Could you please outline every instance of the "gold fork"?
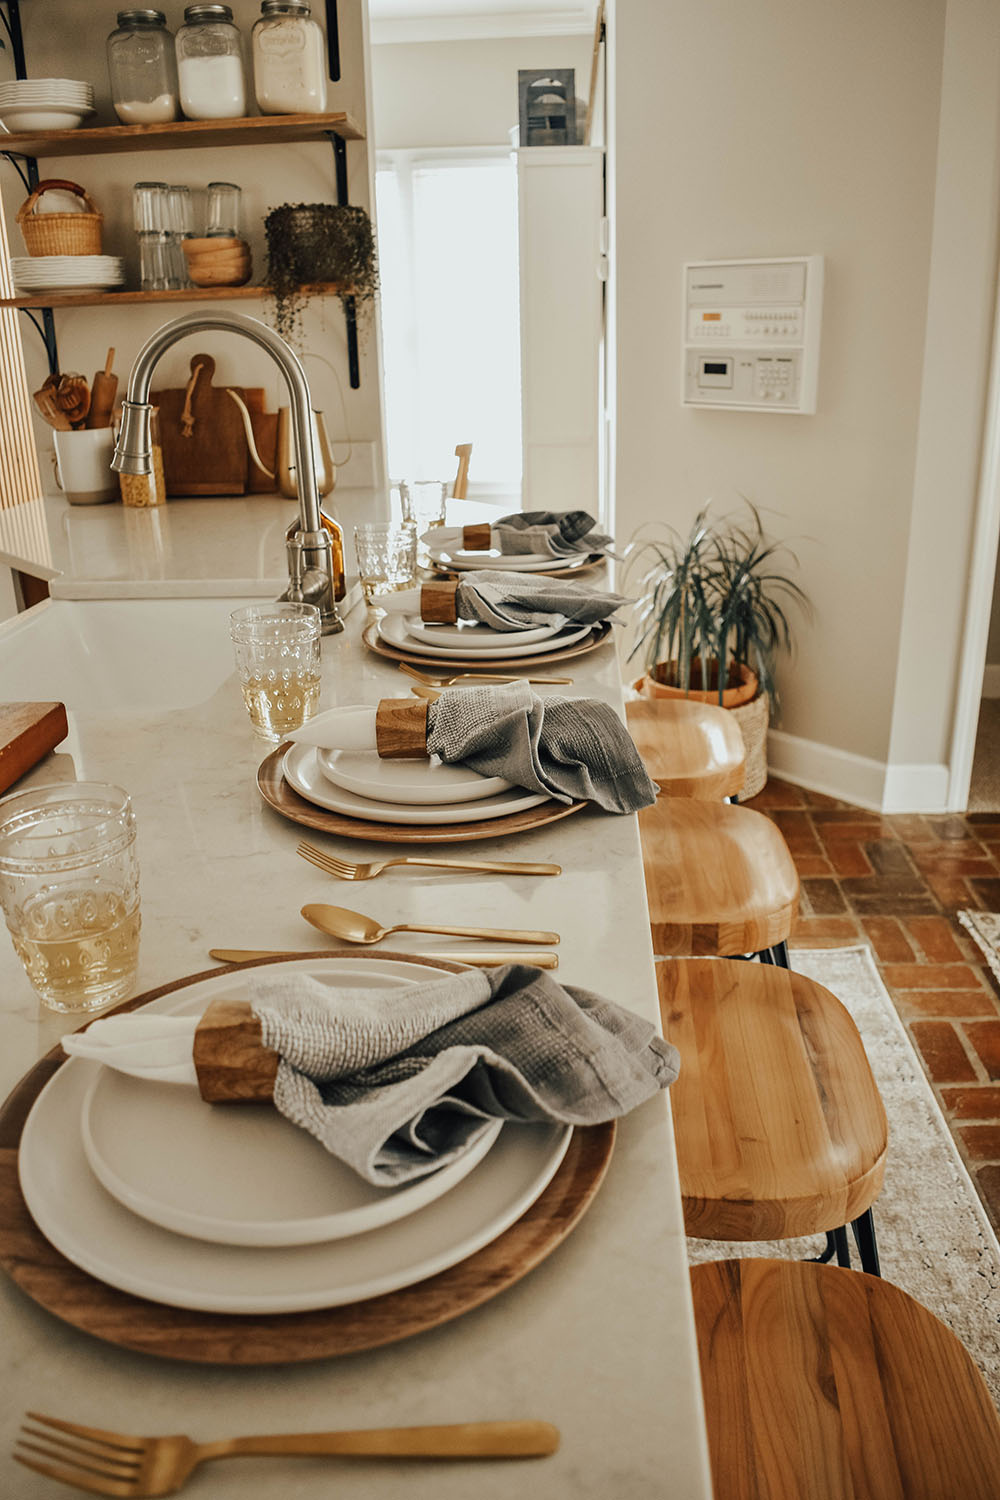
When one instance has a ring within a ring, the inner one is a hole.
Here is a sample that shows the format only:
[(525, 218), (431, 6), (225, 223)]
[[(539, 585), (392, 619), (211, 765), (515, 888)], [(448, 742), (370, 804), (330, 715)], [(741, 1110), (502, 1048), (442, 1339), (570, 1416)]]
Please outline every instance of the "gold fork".
[(300, 856), (325, 872), (349, 881), (361, 881), (373, 878), (392, 865), (407, 865), (542, 876), (553, 876), (561, 873), (561, 867), (556, 864), (485, 861), (405, 856), (393, 857), (366, 863), (351, 863), (328, 854), (305, 841), (301, 841), (295, 850)]
[[(540, 1421), (478, 1422), (448, 1425), (240, 1437), (197, 1445), (186, 1436), (138, 1437), (88, 1427), (28, 1411), (26, 1418), (42, 1427), (23, 1425), (13, 1457), (27, 1468), (90, 1492), (115, 1497), (156, 1497), (176, 1493), (197, 1466), (208, 1460), (243, 1455), (315, 1456), (326, 1455), (426, 1458), (507, 1458), (548, 1456), (559, 1448), (559, 1429)], [(27, 1456), (38, 1453), (47, 1463)]]
[(400, 671), (431, 687), (447, 687), (463, 681), (508, 683), (512, 682), (523, 681), (533, 684), (571, 685), (574, 679), (567, 677), (525, 677), (518, 675), (504, 675), (486, 672), (465, 672), (450, 676), (429, 675), (404, 663), (400, 663)]

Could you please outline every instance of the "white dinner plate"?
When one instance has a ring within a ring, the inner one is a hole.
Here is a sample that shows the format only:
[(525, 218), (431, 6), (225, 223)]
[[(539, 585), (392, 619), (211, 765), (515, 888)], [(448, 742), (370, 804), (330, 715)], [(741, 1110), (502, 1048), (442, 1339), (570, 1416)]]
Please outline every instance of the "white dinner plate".
[(477, 651), (499, 645), (524, 645), (547, 639), (557, 633), (561, 626), (556, 623), (520, 630), (502, 631), (479, 623), (445, 624), (429, 624), (414, 615), (404, 617), (410, 638), (424, 644), (446, 647), (460, 655), (470, 650)]
[[(213, 1244), (170, 1232), (131, 1213), (102, 1188), (88, 1167), (79, 1132), (83, 1100), (101, 1064), (72, 1058), (61, 1066), (34, 1103), (24, 1128), (18, 1157), (21, 1188), (34, 1221), (53, 1246), (77, 1266), (113, 1287), (160, 1303), (211, 1312), (253, 1315), (306, 1311), (364, 1300), (423, 1280), (468, 1257), (496, 1238), (527, 1210), (551, 1180), (568, 1148), (571, 1128), (551, 1125), (506, 1125), (483, 1161), (459, 1187), (414, 1214), (363, 1235), (315, 1245), (267, 1248)], [(332, 984), (347, 968), (351, 985), (358, 982), (350, 960), (310, 959), (282, 965), (282, 972), (301, 971)], [(237, 989), (237, 976), (225, 974), (201, 981), (184, 992), (202, 1008), (220, 995)], [(169, 1011), (178, 998), (177, 993), (150, 1004), (150, 1010)], [(393, 967), (412, 976), (414, 969), (397, 961)]]
[(428, 548), (428, 554), (432, 561), (439, 566), (457, 571), (470, 571), (488, 569), (498, 571), (544, 572), (555, 569), (561, 570), (579, 567), (589, 560), (590, 554), (577, 553), (566, 556), (550, 556), (539, 554), (504, 554), (495, 549), (475, 552), (457, 548)]
[(294, 745), (286, 752), (283, 762), (283, 775), (290, 785), (307, 800), (327, 810), (371, 821), (418, 826), (480, 821), (501, 817), (532, 808), (550, 800), (545, 794), (532, 792), (516, 786), (507, 791), (477, 800), (433, 805), (393, 804), (367, 797), (332, 784), (320, 769), (318, 753), (314, 746)]
[(375, 752), (355, 752), (318, 749), (319, 770), (336, 786), (364, 797), (391, 804), (432, 805), (480, 800), (510, 790), (512, 783), (500, 777), (486, 777), (459, 763), (444, 763), (436, 755), (423, 760), (409, 759), (391, 760), (381, 759)]
[[(510, 659), (538, 655), (568, 647), (584, 639), (595, 627), (590, 624), (580, 626), (571, 626), (543, 640), (527, 644), (513, 644), (489, 647), (477, 651), (476, 658), (485, 661)], [(377, 627), (379, 636), (393, 647), (417, 655), (437, 659), (456, 659), (456, 648), (426, 644), (413, 638), (408, 632), (405, 617), (398, 615), (386, 615), (379, 618)]]
[[(133, 1213), (175, 1233), (227, 1245), (286, 1246), (320, 1243), (364, 1233), (413, 1213), (444, 1194), (471, 1172), (495, 1142), (502, 1122), (495, 1121), (456, 1161), (406, 1186), (388, 1190), (370, 1184), (270, 1105), (209, 1106), (202, 1100), (197, 1088), (145, 1081), (103, 1066), (91, 1085), (82, 1105), (81, 1131), (84, 1151), (92, 1171), (106, 1190)], [(172, 1014), (201, 1014), (205, 1004), (186, 997), (170, 1010)]]

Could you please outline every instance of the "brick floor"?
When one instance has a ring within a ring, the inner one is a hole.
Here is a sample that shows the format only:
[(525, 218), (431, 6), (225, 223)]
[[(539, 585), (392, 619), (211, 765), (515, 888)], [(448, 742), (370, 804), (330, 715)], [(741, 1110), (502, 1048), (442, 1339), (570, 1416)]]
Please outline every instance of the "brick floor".
[(781, 830), (795, 859), (802, 885), (801, 908), (791, 946), (815, 948), (869, 942), (889, 992), (926, 1071), (946, 1121), (995, 1226), (1000, 1232), (1000, 987), (975, 943), (956, 918), (960, 907), (1000, 911), (1000, 813), (961, 816), (879, 815), (773, 780), (749, 805), (769, 815)]

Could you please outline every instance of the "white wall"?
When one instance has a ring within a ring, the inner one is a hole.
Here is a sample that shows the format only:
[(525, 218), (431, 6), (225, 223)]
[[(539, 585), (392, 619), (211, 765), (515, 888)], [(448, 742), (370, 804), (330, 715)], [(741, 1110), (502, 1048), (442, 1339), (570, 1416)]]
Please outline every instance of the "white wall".
[[(797, 626), (798, 652), (780, 671), (786, 736), (830, 748), (879, 795), (890, 745), (902, 632), (915, 629), (916, 574), (903, 613), (911, 527), (916, 535), (921, 645), (936, 632), (935, 693), (895, 754), (910, 763), (938, 759), (949, 714), (978, 455), (995, 260), (998, 13), (986, 0), (841, 0), (833, 7), (779, 0), (748, 6), (733, 0), (616, 0), (616, 256), (618, 344), (617, 535), (621, 542), (640, 523), (659, 517), (683, 529), (706, 499), (728, 509), (743, 493), (771, 511), (771, 532), (793, 540), (816, 617)], [(808, 254), (827, 257), (818, 412), (810, 418), (681, 409), (678, 397), (681, 265), (686, 259)], [(924, 380), (925, 344), (930, 339), (937, 386)], [(941, 112), (947, 24), (948, 94)]]
[[(244, 234), (251, 244), (256, 281), (266, 264), (263, 220), (269, 209), (283, 202), (335, 201), (333, 151), (324, 140), (316, 143), (43, 159), (39, 165), (41, 176), (69, 178), (87, 188), (105, 215), (103, 252), (125, 256), (130, 285), (138, 286), (138, 259), (131, 215), (131, 186), (136, 180), (160, 180), (202, 187), (215, 178), (234, 181), (243, 188)], [(340, 457), (347, 434), (357, 443), (372, 442), (379, 459), (383, 449), (379, 365), (375, 330), (361, 343), (361, 389), (349, 390), (343, 313), (338, 299), (309, 305), (299, 352), (317, 353), (332, 362), (339, 380), (316, 358), (304, 361), (317, 407), (324, 411)], [(29, 75), (75, 77), (95, 84), (97, 113), (90, 123), (113, 124), (104, 42), (114, 23), (114, 8), (103, 11), (89, 0), (50, 0), (20, 7)], [(102, 366), (108, 345), (116, 347), (115, 367), (123, 382), (141, 342), (171, 317), (195, 310), (196, 304), (148, 304), (115, 310), (102, 307), (56, 313), (61, 367), (89, 375)], [(282, 380), (270, 358), (245, 340), (222, 334), (205, 334), (176, 346), (163, 357), (154, 375), (154, 389), (186, 383), (191, 355), (202, 348), (218, 357), (217, 383), (262, 385), (270, 392), (269, 409), (288, 403)], [(366, 16), (363, 0), (339, 0), (342, 82), (330, 86), (329, 109), (348, 111), (366, 131)], [(26, 194), (13, 167), (0, 160), (0, 184), (13, 255), (24, 254), (23, 241), (13, 216)], [(370, 209), (369, 145), (364, 140), (347, 146), (350, 201)], [(39, 386), (47, 373), (43, 346), (27, 320), (22, 318), (22, 336), (30, 390)], [(246, 45), (260, 8), (256, 0), (230, 0)], [(269, 320), (266, 302), (210, 303), (211, 308), (229, 308)], [(49, 476), (50, 433), (43, 421), (35, 419), (44, 477)], [(183, 5), (174, 0), (163, 6), (172, 32), (183, 20)], [(0, 77), (14, 77), (10, 50), (0, 52)], [(317, 3), (313, 12), (322, 23), (324, 6)]]
[(371, 48), (376, 147), (382, 149), (510, 144), (509, 130), (518, 123), (518, 69), (574, 67), (576, 98), (587, 103), (592, 51), (592, 36), (562, 35), (553, 37), (526, 37), (471, 41), (380, 44)]

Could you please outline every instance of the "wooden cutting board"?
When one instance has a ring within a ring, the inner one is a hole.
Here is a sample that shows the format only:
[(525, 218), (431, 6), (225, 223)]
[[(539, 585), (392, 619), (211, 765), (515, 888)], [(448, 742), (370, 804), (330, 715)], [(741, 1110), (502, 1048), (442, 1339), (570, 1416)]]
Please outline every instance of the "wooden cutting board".
[(4, 792), (20, 777), (66, 737), (68, 728), (65, 706), (59, 702), (20, 702), (0, 705), (0, 793)]
[[(198, 371), (193, 388), (160, 390), (151, 398), (158, 407), (167, 496), (244, 495), (247, 489), (249, 456), (241, 412), (224, 387), (214, 388), (215, 359), (208, 354), (195, 354), (190, 361), (192, 377)], [(242, 388), (234, 387), (243, 396)]]

